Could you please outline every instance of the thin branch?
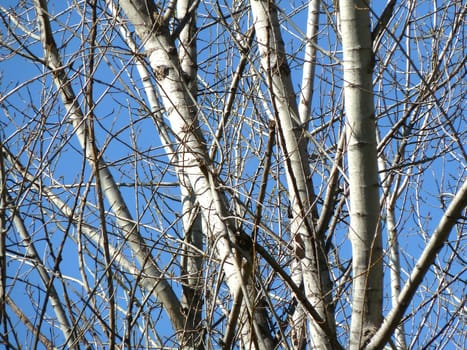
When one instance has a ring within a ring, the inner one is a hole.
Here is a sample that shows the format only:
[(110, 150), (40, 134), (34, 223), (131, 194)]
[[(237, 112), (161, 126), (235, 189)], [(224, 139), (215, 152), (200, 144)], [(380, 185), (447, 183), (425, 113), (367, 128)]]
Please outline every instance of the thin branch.
[(23, 323), (32, 333), (37, 335), (38, 340), (44, 345), (46, 349), (50, 350), (54, 350), (59, 349), (53, 345), (53, 344), (44, 334), (40, 332), (23, 312), (9, 296), (7, 296), (6, 301), (8, 305)]

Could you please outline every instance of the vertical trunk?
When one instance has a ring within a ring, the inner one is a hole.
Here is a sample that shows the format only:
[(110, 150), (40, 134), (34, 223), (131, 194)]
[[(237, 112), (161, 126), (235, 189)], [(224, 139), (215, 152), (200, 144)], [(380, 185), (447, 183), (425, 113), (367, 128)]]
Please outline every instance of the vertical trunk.
[[(315, 73), (316, 55), (316, 42), (319, 25), (319, 14), (320, 0), (311, 0), (308, 5), (306, 41), (303, 70), (302, 83), (300, 94), (299, 111), (298, 111), (302, 127), (307, 130), (310, 117), (310, 107), (313, 95), (313, 85)], [(307, 324), (304, 309), (298, 304), (291, 317), (291, 333), (292, 343), (296, 349), (304, 349), (306, 345)], [(297, 285), (301, 284), (303, 280), (302, 270), (299, 262), (293, 261), (291, 268), (294, 273), (292, 274), (294, 281)], [(303, 249), (303, 247), (297, 247), (297, 249)]]
[(196, 23), (196, 15), (194, 9), (190, 8), (193, 2), (189, 0), (179, 0), (177, 3), (177, 7), (176, 12), (179, 25), (186, 22), (178, 37), (179, 43), (178, 53), (180, 65), (188, 91), (189, 91), (193, 99), (193, 103), (196, 104), (197, 90), (197, 56), (196, 33), (197, 28)]
[(305, 55), (304, 59), (302, 83), (300, 96), (299, 111), (300, 120), (306, 129), (310, 116), (310, 107), (313, 95), (313, 84), (315, 75), (316, 53), (317, 36), (319, 27), (319, 16), (320, 0), (309, 0), (308, 10), (307, 29), (306, 36), (307, 42), (305, 48)]
[(202, 261), (201, 252), (203, 248), (203, 221), (201, 211), (196, 203), (196, 197), (193, 192), (188, 188), (181, 186), (183, 222), (184, 236), (185, 234), (183, 252), (181, 258), (181, 268), (183, 293), (181, 302), (185, 312), (187, 320), (186, 330), (182, 342), (185, 346), (184, 349), (197, 348), (202, 348), (201, 345), (203, 339), (202, 328), (203, 288), (202, 271)]
[[(383, 191), (383, 204), (385, 207), (386, 216), (385, 220), (388, 238), (389, 260), (388, 265), (390, 273), (390, 282), (392, 306), (397, 305), (401, 288), (400, 284), (401, 280), (401, 269), (399, 251), (398, 234), (395, 215), (395, 206), (398, 195), (400, 180), (400, 176), (394, 177), (392, 173), (391, 175), (381, 178), (381, 182)], [(400, 324), (395, 331), (395, 337), (398, 350), (403, 350), (407, 349), (405, 337), (404, 324)], [(380, 174), (386, 174), (386, 170), (383, 157), (381, 155), (378, 159), (379, 170)], [(393, 188), (394, 193), (391, 194), (391, 187), (394, 182)], [(404, 148), (403, 144), (400, 149), (400, 153)]]
[(311, 175), (308, 162), (307, 151), (307, 141), (304, 127), (301, 122), (290, 75), (290, 71), (286, 58), (275, 5), (273, 1), (250, 1), (261, 59), (261, 63), (269, 90), (279, 137), (281, 150), (284, 154), (288, 188), (292, 214), (291, 235), (296, 242), (303, 242), (304, 254), (301, 260), (301, 266), (306, 296), (330, 329), (332, 334), (326, 334), (316, 322), (310, 321), (311, 336), (314, 348), (329, 349), (337, 342), (335, 338), (335, 326), (332, 302), (331, 283), (323, 245), (322, 237), (316, 237), (314, 227), (317, 217)]
[[(200, 330), (203, 304), (202, 292), (202, 259), (200, 253), (203, 247), (203, 237), (202, 218), (188, 179), (183, 177), (182, 173), (176, 172), (179, 179), (182, 201), (182, 217), (185, 236), (185, 243), (181, 257), (183, 294), (181, 302), (186, 314), (186, 329), (181, 335), (181, 342), (187, 349), (199, 347), (202, 340), (202, 334)], [(171, 160), (177, 163), (178, 158), (170, 139), (168, 128), (160, 114), (160, 106), (157, 100), (156, 92), (149, 73), (145, 65), (137, 60), (136, 66), (142, 82), (151, 111), (162, 142), (166, 150), (167, 154), (171, 154)], [(192, 61), (196, 55), (196, 42), (193, 36), (195, 32), (195, 19), (189, 21), (189, 27), (181, 31), (179, 38), (181, 42), (180, 59), (187, 80), (193, 82), (187, 86), (194, 101), (196, 97), (196, 72), (195, 65)], [(129, 48), (136, 52), (138, 49), (127, 27), (122, 24), (119, 29)], [(180, 21), (183, 21), (188, 10), (187, 2), (179, 1), (177, 5), (177, 13)], [(107, 5), (114, 17), (119, 17), (115, 4), (111, 1), (107, 0)]]
[[(398, 232), (397, 232), (394, 209), (393, 203), (389, 203), (386, 212), (386, 222), (388, 234), (388, 240), (390, 252), (390, 260), (389, 264), (390, 276), (391, 296), (392, 306), (397, 305), (401, 288), (400, 284), (401, 280), (401, 269), (399, 253)], [(405, 336), (404, 324), (402, 323), (396, 328), (395, 335), (396, 342), (398, 350), (405, 350), (407, 347)]]
[[(145, 48), (159, 87), (159, 91), (173, 132), (177, 139), (177, 162), (173, 164), (177, 172), (181, 173), (181, 178), (187, 180), (182, 186), (191, 187), (201, 210), (203, 218), (207, 225), (206, 234), (208, 240), (213, 247), (217, 257), (221, 262), (226, 282), (235, 300), (241, 292), (245, 307), (248, 313), (240, 317), (248, 317), (249, 321), (242, 324), (248, 329), (249, 339), (244, 339), (245, 344), (250, 344), (257, 349), (273, 349), (275, 343), (268, 325), (262, 322), (264, 309), (254, 307), (255, 298), (251, 293), (254, 289), (250, 275), (252, 258), (252, 247), (246, 236), (236, 228), (235, 222), (228, 211), (224, 194), (219, 189), (218, 182), (207, 153), (206, 142), (197, 123), (198, 112), (195, 107), (193, 99), (186, 85), (175, 46), (168, 29), (168, 20), (161, 15), (155, 7), (153, 2), (120, 0), (119, 4), (134, 27)], [(243, 335), (245, 330), (239, 330)]]
[[(196, 202), (196, 198), (188, 178), (180, 183), (186, 183), (189, 187), (181, 186), (183, 221), (185, 239), (182, 257), (182, 274), (183, 288), (182, 305), (186, 311), (187, 323), (187, 337), (183, 342), (187, 348), (200, 348), (203, 338), (200, 330), (202, 319), (203, 296), (202, 291), (203, 287), (202, 280), (202, 258), (200, 253), (203, 248), (203, 218)], [(197, 88), (197, 71), (196, 66), (197, 58), (196, 35), (196, 20), (195, 9), (190, 9), (191, 1), (181, 0), (176, 3), (176, 13), (179, 25), (186, 22), (178, 37), (179, 42), (178, 53), (180, 67), (192, 105), (191, 109), (196, 112)]]
[(372, 78), (372, 51), (368, 1), (340, 0), (339, 3), (343, 50), (345, 108), (347, 119), (346, 124), (348, 139), (348, 167), (349, 171), (351, 216), (349, 233), (352, 245), (352, 262), (353, 280), (350, 349), (360, 349), (379, 326), (382, 319), (382, 251), (379, 225), (380, 215), (379, 191), (377, 170), (376, 131), (374, 112)]

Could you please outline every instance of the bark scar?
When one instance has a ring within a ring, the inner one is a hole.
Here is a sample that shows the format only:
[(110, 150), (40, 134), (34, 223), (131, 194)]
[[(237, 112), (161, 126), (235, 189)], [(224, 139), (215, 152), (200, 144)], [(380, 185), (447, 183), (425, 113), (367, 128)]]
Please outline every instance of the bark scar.
[(169, 74), (170, 70), (170, 67), (165, 65), (160, 65), (153, 68), (157, 80), (161, 81), (166, 78)]

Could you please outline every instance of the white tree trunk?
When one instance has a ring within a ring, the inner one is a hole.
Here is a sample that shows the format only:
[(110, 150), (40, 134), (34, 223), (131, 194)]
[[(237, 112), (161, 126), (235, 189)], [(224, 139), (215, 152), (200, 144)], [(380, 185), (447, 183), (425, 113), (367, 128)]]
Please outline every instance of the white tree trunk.
[[(395, 177), (391, 176), (387, 177), (381, 176), (381, 181), (383, 192), (383, 201), (382, 205), (385, 207), (386, 215), (385, 221), (388, 238), (389, 260), (390, 279), (391, 297), (392, 306), (397, 305), (401, 287), (400, 285), (401, 281), (400, 248), (399, 249), (398, 233), (395, 216), (395, 206), (398, 195), (399, 188), (398, 183), (400, 178), (397, 179), (394, 188), (394, 193), (391, 193), (391, 185)], [(400, 324), (395, 331), (395, 337), (398, 350), (406, 350), (407, 348), (405, 337), (404, 324)], [(384, 162), (384, 160), (381, 155), (378, 159), (379, 169), (380, 174), (386, 174), (386, 168)]]
[[(181, 336), (180, 343), (183, 344), (183, 349), (197, 348), (203, 339), (203, 332), (198, 331), (201, 326), (202, 309), (204, 302), (201, 291), (203, 287), (202, 280), (203, 220), (191, 187), (181, 186), (182, 218), (185, 238), (181, 258), (183, 294), (180, 301), (186, 317), (184, 331), (179, 333)], [(163, 145), (166, 149), (167, 154), (171, 155), (171, 159), (176, 165), (178, 157), (171, 142), (167, 125), (163, 121), (155, 89), (151, 81), (150, 74), (145, 65), (138, 61), (136, 63), (137, 70), (143, 84), (149, 106)], [(180, 34), (181, 50), (180, 59), (183, 63), (185, 75), (190, 77), (190, 81), (194, 81), (196, 77), (195, 63), (190, 61), (196, 54), (195, 38), (193, 38), (194, 24), (184, 28)], [(135, 53), (138, 49), (128, 29), (120, 18), (117, 10), (113, 1), (107, 1), (107, 6), (115, 18), (119, 18), (119, 28), (126, 43)], [(183, 19), (188, 9), (187, 1), (177, 1), (177, 15)], [(179, 172), (176, 172), (180, 184), (189, 184), (189, 180)], [(131, 264), (118, 261), (120, 265), (131, 271)], [(190, 91), (194, 100), (196, 84), (192, 84)], [(142, 279), (143, 287), (147, 287), (144, 283), (147, 279)]]
[[(164, 306), (176, 330), (183, 330), (184, 326), (180, 304), (175, 294), (170, 286), (164, 279), (143, 239), (137, 230), (137, 226), (131, 215), (113, 178), (106, 164), (101, 159), (97, 166), (102, 185), (103, 192), (109, 203), (118, 224), (126, 234), (126, 238), (141, 266), (145, 278), (152, 280), (154, 291), (158, 299)], [(41, 0), (35, 0), (41, 34), (41, 39), (44, 51), (45, 59), (49, 68), (53, 73), (54, 82), (59, 92), (67, 113), (75, 128), (75, 132), (87, 159), (92, 163), (91, 145), (88, 138), (84, 116), (80, 108), (60, 58), (52, 33), (45, 1)]]
[[(188, 178), (179, 182), (189, 184), (189, 187), (181, 186), (183, 224), (185, 243), (181, 259), (183, 288), (182, 305), (186, 311), (187, 317), (187, 329), (188, 337), (187, 342), (188, 346), (198, 347), (203, 339), (203, 334), (195, 329), (202, 327), (202, 308), (204, 303), (202, 291), (203, 287), (202, 278), (203, 271), (201, 253), (203, 249), (203, 220), (202, 213), (196, 201), (196, 196), (193, 192), (192, 186)], [(176, 15), (179, 21), (178, 25), (186, 21), (178, 37), (179, 43), (178, 55), (181, 69), (192, 104), (192, 110), (197, 111), (197, 70), (196, 21), (195, 8), (189, 8), (198, 3), (185, 0), (176, 1)], [(179, 177), (184, 175), (179, 173)]]
[(303, 70), (302, 82), (300, 95), (299, 112), (300, 120), (306, 129), (310, 116), (310, 106), (312, 102), (316, 60), (316, 53), (317, 37), (319, 26), (319, 11), (321, 0), (310, 0), (308, 6), (307, 30), (306, 34), (307, 42), (305, 46), (305, 52)]
[[(303, 128), (307, 130), (310, 118), (310, 106), (312, 102), (314, 85), (313, 85), (315, 73), (316, 57), (316, 50), (317, 36), (319, 25), (319, 14), (320, 0), (311, 0), (308, 5), (306, 38), (307, 40), (305, 47), (302, 81), (300, 93), (300, 98), (298, 114)], [(292, 343), (296, 349), (302, 349), (306, 347), (307, 324), (305, 311), (301, 305), (297, 305), (291, 318)], [(293, 261), (291, 268), (294, 281), (298, 286), (303, 282), (303, 273), (299, 262)], [(296, 247), (299, 249), (304, 247)]]
[(234, 298), (241, 292), (251, 322), (244, 322), (242, 333), (249, 335), (243, 342), (259, 349), (270, 349), (274, 347), (274, 341), (267, 325), (255, 319), (262, 320), (261, 309), (254, 310), (251, 295), (252, 289), (250, 275), (252, 246), (237, 229), (228, 211), (224, 194), (220, 192), (215, 173), (207, 154), (206, 143), (197, 125), (198, 112), (194, 106), (194, 102), (185, 84), (176, 49), (168, 30), (168, 25), (156, 8), (149, 8), (145, 1), (120, 0), (119, 3), (142, 41), (159, 86), (159, 90), (173, 133), (177, 138), (178, 163), (173, 165), (189, 181), (180, 185), (187, 187), (191, 186), (207, 226), (207, 239), (214, 246), (217, 257), (222, 263), (226, 282)]
[(372, 49), (368, 3), (364, 1), (340, 0), (339, 5), (343, 47), (344, 84), (346, 123), (348, 142), (348, 167), (350, 186), (350, 206), (351, 216), (349, 233), (352, 245), (352, 264), (353, 280), (350, 349), (360, 349), (380, 325), (382, 318), (382, 257), (381, 238), (379, 224), (380, 216), (379, 190), (377, 169), (376, 134), (372, 80)]
[(316, 237), (315, 226), (317, 215), (315, 199), (307, 154), (307, 141), (302, 123), (299, 116), (298, 110), (278, 21), (276, 8), (273, 1), (250, 1), (261, 59), (261, 64), (270, 93), (281, 147), (285, 157), (285, 165), (292, 215), (291, 235), (296, 242), (303, 242), (304, 256), (301, 261), (301, 265), (306, 296), (329, 328), (327, 334), (323, 330), (320, 324), (311, 320), (310, 325), (312, 348), (331, 349), (336, 342), (335, 335), (335, 325), (332, 302), (331, 284), (323, 246), (322, 237)]

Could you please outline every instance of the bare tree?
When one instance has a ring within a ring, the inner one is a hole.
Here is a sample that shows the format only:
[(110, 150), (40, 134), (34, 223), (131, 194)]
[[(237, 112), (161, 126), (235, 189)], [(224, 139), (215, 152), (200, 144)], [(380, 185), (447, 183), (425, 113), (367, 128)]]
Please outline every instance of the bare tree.
[(465, 344), (465, 234), (467, 195), (465, 140), (466, 5), (459, 1), (388, 1), (386, 5), (363, 1), (275, 2), (271, 0), (236, 1), (112, 0), (61, 1), (29, 0), (0, 4), (2, 73), (0, 83), (1, 130), (0, 175), (0, 341), (6, 348), (205, 349), (375, 349), (462, 348)]

